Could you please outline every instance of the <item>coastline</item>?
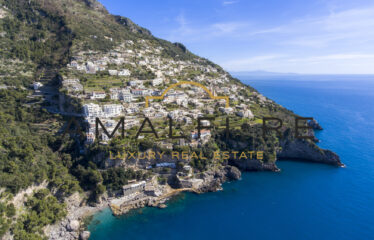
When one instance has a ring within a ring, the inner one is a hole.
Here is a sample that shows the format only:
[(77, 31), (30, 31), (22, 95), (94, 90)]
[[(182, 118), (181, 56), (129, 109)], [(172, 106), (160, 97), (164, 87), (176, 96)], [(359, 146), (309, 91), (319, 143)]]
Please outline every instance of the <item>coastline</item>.
[[(71, 240), (80, 239), (86, 240), (90, 238), (90, 233), (84, 223), (86, 219), (109, 207), (113, 215), (118, 216), (126, 214), (131, 210), (146, 207), (154, 207), (163, 208), (168, 207), (164, 204), (174, 196), (182, 192), (192, 192), (198, 194), (209, 192), (214, 192), (222, 190), (222, 184), (228, 181), (233, 181), (241, 179), (241, 171), (261, 171), (280, 172), (281, 170), (277, 167), (275, 163), (271, 164), (266, 164), (259, 161), (245, 161), (243, 165), (235, 162), (230, 165), (220, 167), (208, 170), (198, 177), (189, 178), (188, 180), (184, 180), (177, 177), (172, 185), (177, 186), (177, 188), (173, 187), (166, 183), (165, 185), (159, 185), (154, 177), (146, 182), (154, 184), (159, 193), (151, 196), (146, 194), (142, 191), (130, 197), (125, 196), (117, 197), (108, 197), (106, 193), (95, 206), (90, 206), (86, 205), (86, 201), (84, 194), (75, 193), (65, 201), (68, 207), (68, 214), (66, 218), (60, 222), (45, 229), (46, 234), (50, 240), (65, 239)], [(331, 152), (335, 157), (333, 162), (329, 159), (320, 159), (319, 154), (315, 155), (319, 160), (304, 158), (305, 159), (289, 158), (298, 161), (323, 163), (340, 167), (344, 167), (344, 164), (341, 164), (339, 158), (335, 153)]]
[[(104, 196), (101, 199), (99, 203), (94, 206), (88, 206), (85, 202), (84, 194), (75, 193), (65, 201), (68, 207), (68, 213), (65, 219), (54, 225), (49, 226), (45, 228), (45, 232), (50, 240), (65, 239), (71, 240), (78, 239), (88, 239), (91, 233), (85, 228), (84, 223), (85, 219), (109, 207), (111, 210), (113, 215), (117, 216), (125, 214), (130, 210), (145, 207), (153, 207), (164, 208), (166, 207), (165, 203), (171, 198), (182, 192), (192, 192), (199, 194), (206, 192), (214, 192), (222, 189), (222, 184), (227, 181), (237, 180), (241, 178), (241, 173), (236, 167), (230, 166), (225, 166), (227, 167), (217, 169), (213, 171), (208, 169), (203, 179), (197, 178), (192, 178), (187, 181), (179, 181), (181, 188), (173, 188), (167, 184), (161, 186), (157, 186), (159, 191), (161, 189), (161, 194), (157, 196), (150, 196), (143, 193), (145, 192), (139, 192), (129, 198), (126, 196), (115, 198)], [(155, 182), (155, 178), (152, 178), (149, 182)], [(192, 187), (184, 187), (190, 183)]]

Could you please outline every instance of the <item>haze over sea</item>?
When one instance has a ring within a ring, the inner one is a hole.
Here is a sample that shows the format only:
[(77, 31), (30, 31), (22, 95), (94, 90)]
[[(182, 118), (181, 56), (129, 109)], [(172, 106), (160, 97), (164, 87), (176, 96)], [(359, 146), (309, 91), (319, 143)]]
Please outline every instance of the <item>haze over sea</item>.
[(316, 134), (321, 141), (320, 146), (337, 152), (347, 168), (338, 168), (321, 164), (286, 161), (276, 163), (283, 170), (279, 173), (263, 172), (243, 173), (242, 180), (224, 184), (223, 191), (199, 195), (183, 194), (169, 202), (167, 209), (144, 208), (118, 218), (112, 216), (109, 208), (95, 215), (89, 229), (92, 233), (91, 239), (129, 239), (133, 240), (154, 239), (187, 239), (267, 239), (271, 240), (278, 239), (335, 239), (344, 240), (373, 239), (374, 233), (374, 76), (316, 76), (284, 75), (280, 76), (265, 76), (239, 77), (243, 82), (254, 87), (267, 97), (305, 117), (315, 117), (325, 129)]

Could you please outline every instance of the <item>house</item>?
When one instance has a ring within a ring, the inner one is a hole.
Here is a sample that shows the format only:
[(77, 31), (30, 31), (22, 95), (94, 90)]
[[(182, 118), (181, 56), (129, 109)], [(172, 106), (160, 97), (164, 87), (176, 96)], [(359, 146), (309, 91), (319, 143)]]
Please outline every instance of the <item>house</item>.
[(86, 142), (87, 144), (91, 144), (94, 143), (95, 139), (95, 134), (91, 132), (90, 132), (86, 134)]
[(175, 163), (171, 163), (166, 162), (162, 163), (158, 163), (157, 162), (156, 167), (165, 167), (172, 168), (176, 168), (176, 167)]
[(152, 86), (157, 86), (162, 84), (163, 83), (163, 79), (161, 78), (156, 78), (152, 80)]
[(99, 66), (98, 64), (97, 70), (100, 71), (105, 71), (106, 69), (105, 65), (100, 64)]
[(139, 120), (133, 119), (125, 119), (125, 128), (127, 129), (131, 129), (131, 128), (140, 124)]
[(183, 120), (187, 125), (190, 124), (192, 124), (192, 119), (189, 117), (184, 117)]
[(206, 111), (207, 114), (214, 114), (214, 108), (207, 108)]
[(200, 122), (201, 126), (207, 127), (205, 126), (210, 126), (210, 121), (208, 120), (201, 120)]
[(152, 107), (147, 107), (149, 108), (145, 108), (143, 111), (144, 116), (150, 118), (148, 117), (153, 117), (155, 115), (154, 110)]
[(182, 106), (186, 108), (188, 107), (188, 100), (186, 99), (179, 99), (179, 98), (175, 100), (175, 102), (177, 105)]
[(116, 70), (108, 70), (109, 75), (113, 76), (117, 76), (118, 75), (118, 71)]
[(120, 65), (124, 63), (124, 59), (123, 58), (120, 58), (116, 59), (111, 59), (111, 61), (113, 64)]
[(85, 116), (90, 117), (98, 117), (102, 116), (102, 109), (99, 105), (92, 103), (88, 103), (90, 104), (85, 104), (83, 107), (83, 112)]
[(134, 87), (140, 84), (142, 82), (138, 80), (133, 80), (128, 82), (129, 86)]
[(134, 183), (123, 186), (123, 195), (126, 196), (132, 195), (141, 191), (145, 191), (144, 190), (146, 183), (145, 181), (140, 181), (142, 182)]
[(101, 91), (96, 91), (98, 92), (92, 92), (92, 93), (90, 98), (93, 99), (104, 99), (106, 97), (106, 93)]
[(34, 90), (37, 90), (43, 86), (43, 84), (39, 82), (34, 82), (33, 85)]
[(78, 65), (77, 61), (72, 61), (70, 64), (71, 67), (76, 68), (78, 67)]
[(128, 107), (130, 108), (126, 108), (126, 113), (129, 114), (133, 114), (139, 112), (139, 109), (135, 107)]
[(167, 116), (168, 114), (169, 113), (164, 110), (159, 110), (159, 111), (155, 113), (154, 117), (159, 118), (163, 118)]
[(181, 111), (179, 110), (174, 110), (170, 112), (169, 112), (168, 116), (173, 119), (176, 119), (181, 113)]
[[(200, 138), (204, 139), (205, 138), (209, 138), (211, 135), (210, 130), (202, 129), (200, 132)], [(198, 139), (198, 131), (195, 131), (191, 132), (191, 138), (194, 139)]]
[(86, 73), (89, 74), (96, 74), (97, 70), (98, 70), (96, 65), (95, 64), (91, 62), (87, 62), (86, 67)]
[(144, 90), (142, 89), (132, 89), (131, 91), (133, 95), (138, 96), (143, 96), (144, 94)]
[(228, 108), (220, 107), (219, 110), (220, 111), (223, 113), (228, 114), (232, 114), (234, 110), (232, 110), (234, 109), (230, 107)]
[(247, 118), (252, 119), (254, 116), (252, 112), (250, 111), (252, 110), (241, 110), (243, 111), (238, 111), (236, 114), (239, 116), (243, 118)]
[(123, 93), (120, 95), (120, 99), (124, 101), (125, 102), (131, 102), (133, 101), (133, 97), (132, 94), (128, 93)]
[(115, 100), (119, 99), (119, 95), (118, 92), (111, 92), (110, 94), (110, 98), (113, 100)]
[(118, 72), (118, 76), (130, 76), (131, 74), (131, 72), (127, 69), (123, 69), (123, 70)]
[(123, 106), (119, 104), (110, 104), (108, 105), (104, 105), (103, 108), (103, 112), (106, 114), (104, 115), (115, 117), (113, 116), (117, 116), (121, 114), (123, 110)]

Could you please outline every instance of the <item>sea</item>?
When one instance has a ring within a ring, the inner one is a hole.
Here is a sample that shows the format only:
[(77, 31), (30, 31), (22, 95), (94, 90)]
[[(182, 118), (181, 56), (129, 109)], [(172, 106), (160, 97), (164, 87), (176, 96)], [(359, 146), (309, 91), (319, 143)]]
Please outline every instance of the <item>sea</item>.
[(198, 195), (190, 193), (184, 193), (172, 199), (166, 209), (146, 208), (131, 211), (129, 214), (115, 218), (107, 208), (94, 216), (88, 227), (91, 232), (91, 240), (107, 239), (116, 240), (175, 240), (215, 239), (296, 240), (361, 240), (374, 239), (374, 76), (356, 75), (349, 76), (329, 75), (281, 75), (279, 76), (239, 76), (241, 81), (255, 88), (274, 101), (302, 116), (315, 118), (325, 129), (317, 132), (316, 136), (321, 140), (319, 147), (330, 149), (338, 154), (346, 167), (340, 168), (322, 164), (282, 160), (277, 163), (282, 172), (245, 172), (239, 181), (224, 183), (222, 191)]

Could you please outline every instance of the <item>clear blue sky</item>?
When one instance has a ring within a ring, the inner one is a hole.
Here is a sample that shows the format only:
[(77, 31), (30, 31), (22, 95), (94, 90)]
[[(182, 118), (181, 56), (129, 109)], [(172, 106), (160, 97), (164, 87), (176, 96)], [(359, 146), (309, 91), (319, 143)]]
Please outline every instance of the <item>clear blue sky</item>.
[(99, 0), (112, 13), (128, 17), (138, 24), (148, 29), (157, 37), (169, 40), (181, 42), (197, 55), (205, 57), (217, 63), (230, 71), (250, 71), (263, 70), (275, 72), (311, 73), (374, 74), (374, 0), (368, 0), (234, 0), (167, 0), (163, 1), (147, 0)]

